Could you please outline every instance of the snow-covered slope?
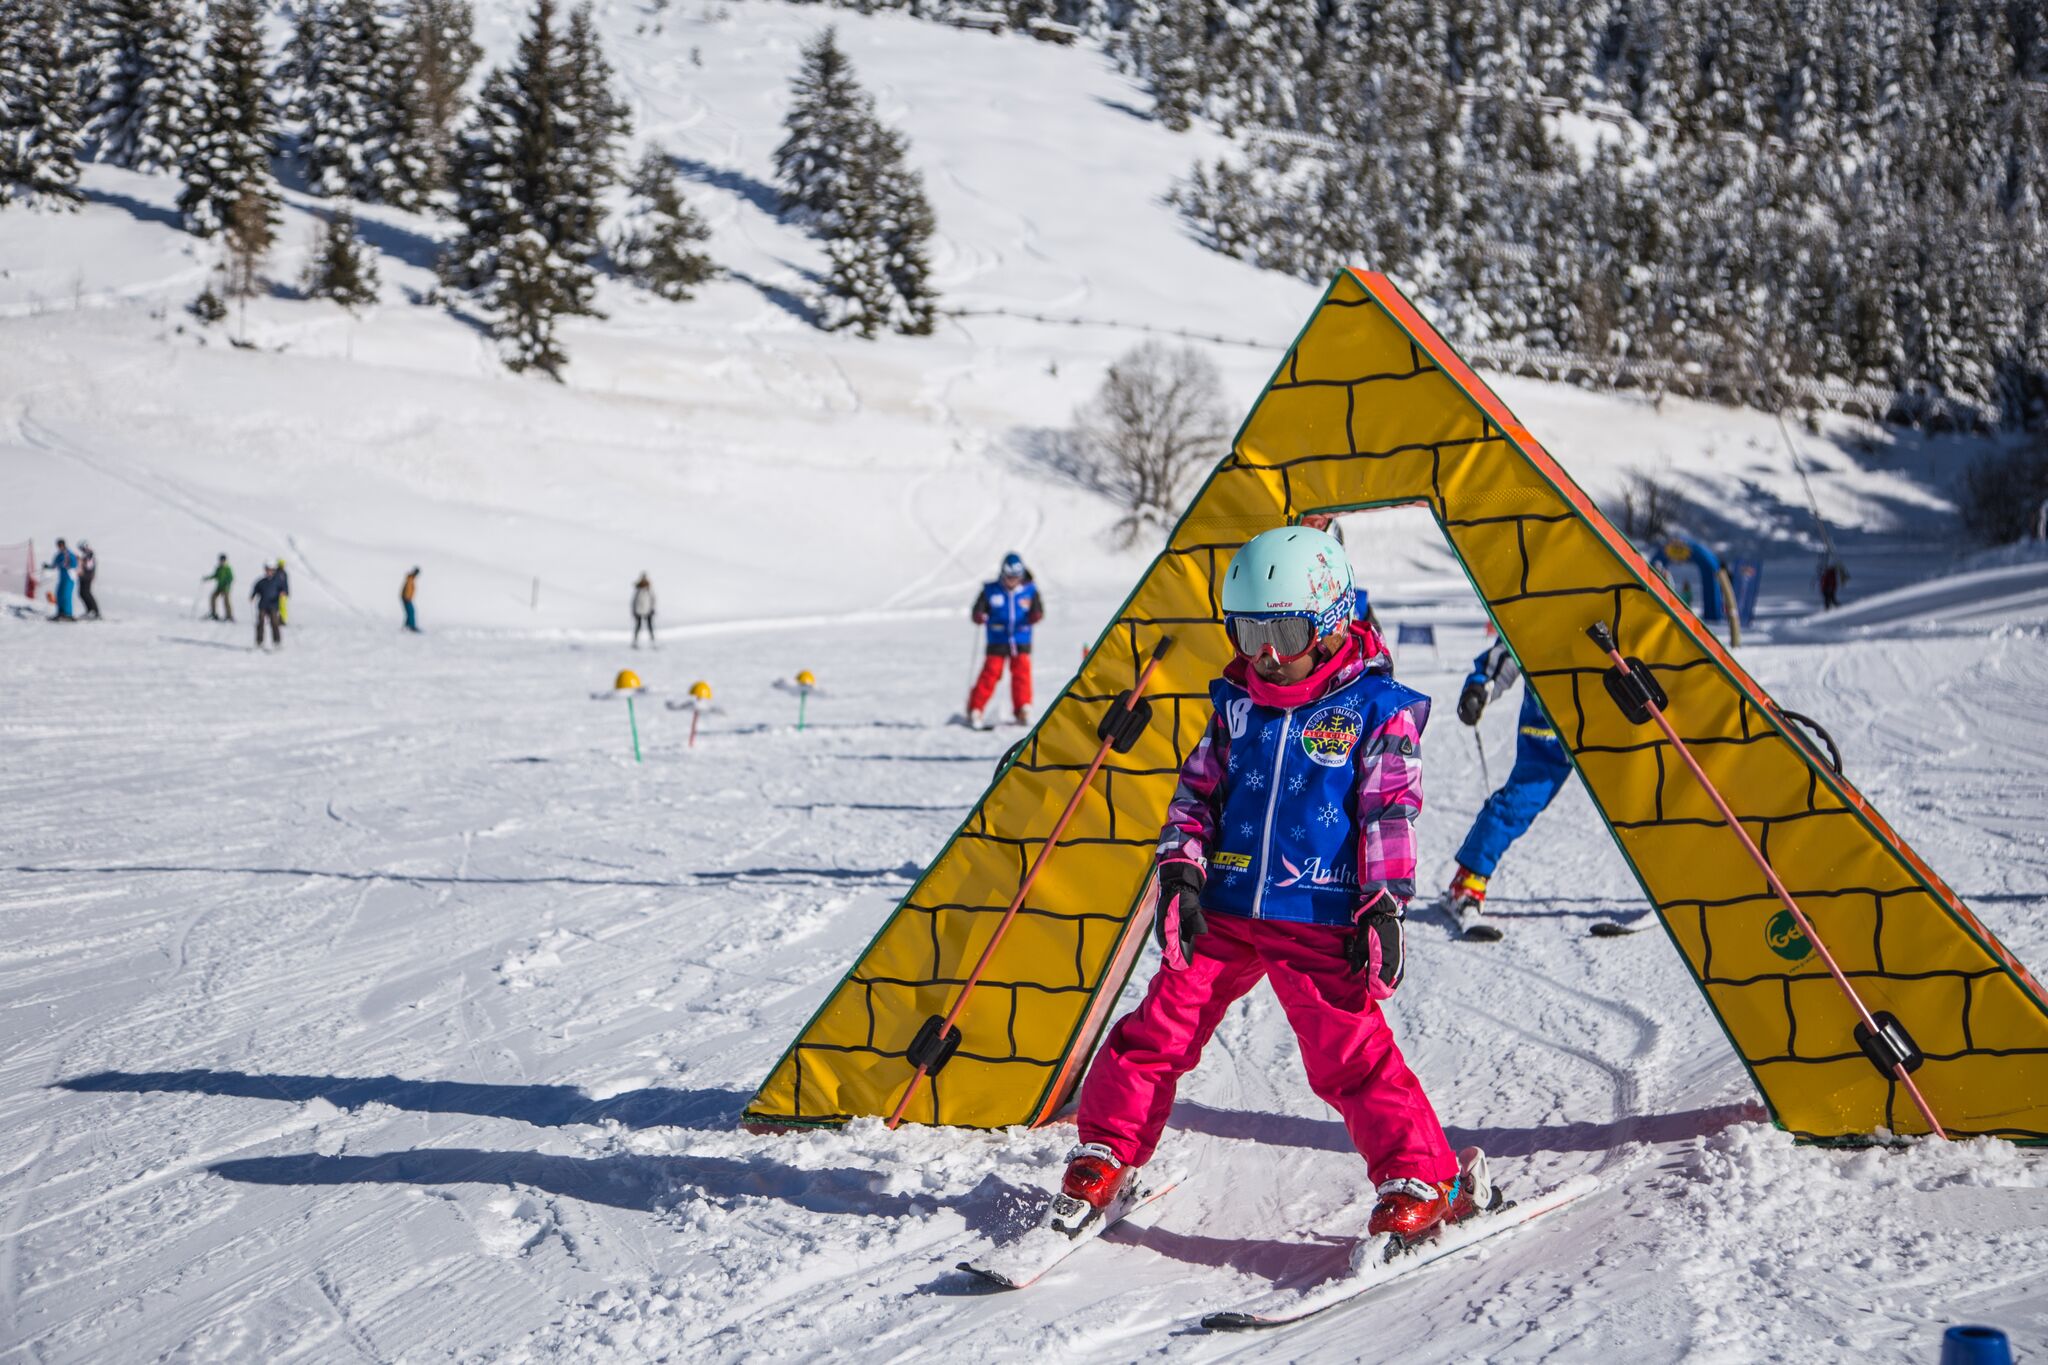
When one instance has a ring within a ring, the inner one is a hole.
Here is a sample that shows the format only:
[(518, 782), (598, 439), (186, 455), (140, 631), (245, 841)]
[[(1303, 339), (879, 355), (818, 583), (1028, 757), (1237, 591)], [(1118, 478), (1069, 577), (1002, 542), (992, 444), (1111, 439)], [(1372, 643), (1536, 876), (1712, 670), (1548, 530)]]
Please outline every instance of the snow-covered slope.
[[(1341, 1130), (1301, 1081), (1284, 1020), (1263, 992), (1232, 1013), (1175, 1111), (1174, 1151), (1196, 1174), (1154, 1211), (1025, 1295), (979, 1296), (950, 1268), (982, 1236), (1022, 1220), (1072, 1132), (849, 1131), (769, 1139), (732, 1127), (755, 1083), (975, 796), (1008, 739), (942, 727), (966, 683), (965, 594), (1010, 547), (1031, 556), (1052, 597), (1040, 678), (1053, 686), (1151, 552), (1105, 545), (1114, 510), (1045, 478), (1018, 455), (1019, 432), (1060, 423), (1138, 332), (977, 316), (921, 341), (824, 337), (795, 314), (820, 253), (768, 212), (767, 167), (798, 43), (831, 21), (923, 167), (946, 241), (937, 257), (947, 302), (1260, 338), (1272, 349), (1213, 347), (1237, 407), (1255, 394), (1316, 292), (1199, 249), (1160, 199), (1203, 142), (1133, 116), (1143, 99), (1094, 55), (905, 20), (750, 2), (599, 11), (641, 128), (680, 158), (732, 276), (682, 306), (608, 289), (606, 321), (572, 325), (567, 386), (505, 375), (468, 322), (405, 300), (428, 287), (434, 223), (371, 209), (387, 301), (363, 319), (281, 296), (251, 306), (247, 351), (183, 317), (210, 260), (168, 223), (169, 182), (95, 169), (79, 216), (0, 215), (0, 540), (91, 539), (109, 623), (61, 629), (0, 613), (0, 1002), (0, 1355), (39, 1359), (1037, 1359), (1930, 1359), (1942, 1322), (1991, 1319), (2036, 1343), (2048, 1335), (2042, 1159), (1991, 1145), (1890, 1154), (1800, 1151), (1762, 1125), (1728, 1047), (1660, 933), (1592, 941), (1586, 923), (1641, 910), (1633, 883), (1575, 788), (1496, 881), (1508, 941), (1469, 946), (1420, 921), (1395, 1026), (1458, 1141), (1486, 1144), (1518, 1188), (1596, 1171), (1604, 1191), (1530, 1234), (1277, 1340), (1193, 1337), (1193, 1316), (1341, 1260), (1371, 1198)], [(1645, 466), (1712, 506), (1704, 531), (1766, 552), (1772, 644), (1744, 657), (1785, 702), (1832, 725), (1856, 780), (2024, 959), (2048, 964), (2044, 611), (2032, 581), (1971, 580), (1805, 622), (1809, 517), (1772, 418), (1502, 381), (1509, 405), (1596, 492)], [(1352, 550), (1388, 614), (1442, 625), (1442, 654), (1410, 650), (1402, 674), (1438, 697), (1423, 847), (1433, 881), (1484, 793), (1473, 743), (1448, 717), (1481, 616), (1423, 516), (1356, 518)], [(1942, 447), (1834, 428), (1802, 442), (1861, 595), (1923, 578), (1944, 560)], [(293, 625), (276, 657), (192, 616), (200, 575), (225, 548), (243, 573), (281, 553), (294, 570)], [(662, 652), (624, 648), (625, 599), (643, 568), (661, 591)], [(626, 662), (648, 677), (636, 766), (623, 705), (589, 698)], [(702, 676), (720, 692), (697, 749), (663, 701)], [(768, 681), (803, 666), (826, 682), (806, 731)], [(426, 638), (396, 634), (398, 581), (418, 562)], [(1481, 729), (1495, 776), (1511, 761), (1511, 709)], [(522, 5), (484, 7), (492, 53), (508, 49)], [(298, 203), (274, 272), (290, 279), (311, 221)]]

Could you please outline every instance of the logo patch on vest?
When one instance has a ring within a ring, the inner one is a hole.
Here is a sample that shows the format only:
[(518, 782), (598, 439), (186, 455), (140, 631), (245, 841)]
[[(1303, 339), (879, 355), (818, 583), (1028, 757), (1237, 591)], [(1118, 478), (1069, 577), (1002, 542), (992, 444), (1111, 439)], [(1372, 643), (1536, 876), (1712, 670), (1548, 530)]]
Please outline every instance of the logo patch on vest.
[(1363, 715), (1353, 707), (1339, 705), (1324, 708), (1312, 714), (1303, 728), (1300, 738), (1306, 754), (1312, 761), (1327, 767), (1341, 767), (1347, 762), (1363, 732)]

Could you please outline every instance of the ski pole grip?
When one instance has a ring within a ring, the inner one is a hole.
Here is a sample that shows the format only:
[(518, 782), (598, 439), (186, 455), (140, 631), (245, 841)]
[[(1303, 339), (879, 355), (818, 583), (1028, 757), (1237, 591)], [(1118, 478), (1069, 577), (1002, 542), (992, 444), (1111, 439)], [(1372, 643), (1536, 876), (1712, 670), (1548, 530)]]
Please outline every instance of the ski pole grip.
[(1611, 628), (1604, 622), (1596, 622), (1587, 628), (1586, 634), (1602, 652), (1610, 655), (1618, 652), (1618, 647)]

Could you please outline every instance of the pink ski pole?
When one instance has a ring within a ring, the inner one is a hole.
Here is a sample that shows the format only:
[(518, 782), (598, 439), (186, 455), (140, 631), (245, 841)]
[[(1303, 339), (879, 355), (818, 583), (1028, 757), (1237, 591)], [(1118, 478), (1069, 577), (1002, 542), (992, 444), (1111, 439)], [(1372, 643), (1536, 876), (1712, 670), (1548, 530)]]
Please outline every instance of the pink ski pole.
[[(1597, 623), (1586, 630), (1589, 637), (1612, 661), (1622, 689), (1615, 697), (1631, 720), (1641, 721), (1623, 700), (1622, 692), (1658, 726), (1710, 798), (1724, 820), (1810, 942), (1839, 989), (1858, 1014), (1870, 1037), (1893, 1049), (1889, 1074), (1902, 1084), (1935, 1136), (1948, 1141), (1946, 1132), (1911, 1077), (1902, 1051), (1865, 1005), (1812, 924), (1664, 714), (1662, 689), (1646, 675), (1639, 676), (1620, 652), (1611, 629), (1604, 623)], [(1865, 1045), (1866, 1055), (1872, 1055), (1871, 1046)]]

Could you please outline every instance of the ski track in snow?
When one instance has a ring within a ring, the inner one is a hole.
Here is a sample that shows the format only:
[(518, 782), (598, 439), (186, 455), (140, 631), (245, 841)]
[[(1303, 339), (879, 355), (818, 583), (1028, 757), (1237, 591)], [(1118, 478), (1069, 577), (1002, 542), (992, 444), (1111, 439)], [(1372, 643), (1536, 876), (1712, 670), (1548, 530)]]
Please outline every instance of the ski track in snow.
[[(2032, 1268), (2048, 1250), (2048, 1167), (1992, 1142), (1895, 1154), (1800, 1150), (1770, 1128), (1662, 934), (1593, 941), (1578, 902), (1628, 903), (1627, 876), (1573, 790), (1502, 871), (1504, 943), (1467, 945), (1419, 915), (1394, 1024), (1456, 1140), (1487, 1145), (1512, 1193), (1589, 1171), (1605, 1182), (1581, 1207), (1294, 1330), (1253, 1338), (1190, 1333), (1198, 1314), (1341, 1266), (1372, 1195), (1338, 1121), (1308, 1093), (1282, 1013), (1262, 988), (1234, 1010), (1180, 1096), (1170, 1150), (1192, 1170), (1183, 1187), (1027, 1292), (982, 1294), (951, 1268), (985, 1236), (1027, 1221), (1072, 1132), (883, 1130), (880, 1125), (768, 1138), (732, 1126), (747, 1094), (980, 788), (1010, 736), (872, 721), (934, 712), (921, 654), (951, 662), (952, 623), (913, 616), (883, 632), (829, 630), (812, 642), (843, 688), (799, 735), (778, 691), (734, 689), (692, 752), (677, 718), (647, 707), (636, 768), (616, 704), (588, 699), (609, 664), (580, 643), (478, 636), (401, 639), (338, 622), (290, 628), (277, 656), (167, 650), (140, 620), (48, 636), (40, 623), (4, 624), (13, 839), (0, 887), (10, 1125), (0, 1140), (0, 1268), (9, 1342), (40, 1360), (148, 1358), (798, 1359), (839, 1352), (944, 1360), (1346, 1357), (1361, 1337), (1397, 1359), (1788, 1359), (1814, 1347), (1876, 1360), (1923, 1360), (1940, 1323), (1966, 1316), (2037, 1331), (2045, 1309)], [(2047, 859), (2020, 814), (2046, 767), (2027, 705), (2048, 672), (2043, 635), (2003, 629), (1975, 636), (1758, 647), (1746, 658), (1793, 706), (1867, 719), (1838, 733), (1853, 774), (1898, 816), (2022, 955), (2043, 958), (2037, 887)], [(1442, 860), (1478, 793), (1477, 757), (1448, 726), (1432, 738), (1426, 851)], [(123, 680), (121, 709), (79, 726), (79, 692), (35, 685), (55, 637), (76, 669)], [(786, 641), (748, 631), (686, 643), (740, 677), (785, 673)], [(1404, 668), (1449, 713), (1456, 667)]]

